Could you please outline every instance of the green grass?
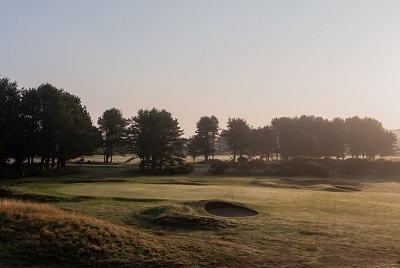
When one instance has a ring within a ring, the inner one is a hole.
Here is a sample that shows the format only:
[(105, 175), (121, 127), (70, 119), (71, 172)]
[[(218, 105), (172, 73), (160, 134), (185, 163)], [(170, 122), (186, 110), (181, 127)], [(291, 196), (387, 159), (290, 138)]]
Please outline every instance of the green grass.
[[(400, 202), (400, 180), (393, 178), (372, 179), (356, 178), (331, 178), (327, 179), (258, 177), (220, 177), (207, 175), (207, 165), (199, 165), (194, 174), (183, 176), (140, 176), (131, 174), (128, 166), (94, 167), (79, 167), (77, 173), (41, 178), (30, 178), (6, 182), (9, 188), (20, 194), (56, 196), (62, 198), (51, 204), (72, 216), (85, 218), (85, 224), (93, 223), (110, 226), (115, 231), (120, 229), (131, 233), (117, 251), (105, 251), (105, 257), (98, 262), (85, 258), (82, 263), (71, 263), (71, 265), (89, 264), (93, 266), (114, 265), (172, 266), (229, 267), (253, 267), (257, 266), (272, 267), (400, 267), (400, 226), (399, 222)], [(258, 216), (229, 219), (208, 215), (203, 208), (205, 200), (223, 200), (242, 204), (259, 212)], [(144, 242), (150, 255), (126, 255), (135, 245), (127, 243), (131, 240)], [(18, 257), (10, 251), (0, 247), (0, 265), (6, 256), (7, 263), (18, 263)], [(57, 259), (42, 259), (41, 263), (52, 264), (62, 261)], [(62, 217), (58, 221), (60, 230), (65, 230), (63, 223), (66, 219)], [(24, 250), (29, 251), (29, 247), (25, 245)], [(23, 264), (30, 263), (27, 258)], [(60, 235), (63, 231), (54, 231)]]

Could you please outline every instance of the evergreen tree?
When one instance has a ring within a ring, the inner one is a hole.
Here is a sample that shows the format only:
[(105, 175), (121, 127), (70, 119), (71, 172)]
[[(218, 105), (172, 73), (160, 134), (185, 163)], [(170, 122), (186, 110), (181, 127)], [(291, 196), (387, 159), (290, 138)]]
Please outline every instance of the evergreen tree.
[[(20, 94), (18, 90), (16, 82), (10, 82), (8, 78), (1, 78), (0, 81), (0, 171), (4, 166), (8, 158), (15, 156), (15, 151), (20, 149), (21, 144), (19, 144), (17, 138), (21, 129), (20, 118)], [(13, 148), (17, 145), (19, 148)]]
[(180, 128), (177, 120), (172, 117), (171, 113), (164, 110), (159, 110), (154, 108), (151, 110), (139, 110), (137, 116), (132, 118), (130, 127), (134, 153), (141, 159), (140, 166), (143, 169), (160, 170), (166, 168), (172, 168), (182, 166), (184, 162), (184, 151), (185, 139), (182, 138), (183, 132)]
[(128, 122), (123, 116), (121, 110), (114, 108), (110, 109), (106, 110), (98, 120), (99, 129), (101, 133), (103, 141), (103, 154), (105, 163), (112, 162), (113, 155), (117, 152), (121, 154), (126, 154), (126, 129)]
[(249, 126), (245, 120), (240, 118), (228, 118), (227, 129), (223, 133), (227, 140), (227, 142), (233, 152), (233, 160), (235, 163), (237, 154), (241, 157), (247, 151), (250, 146), (251, 130)]
[(218, 135), (219, 129), (219, 123), (218, 119), (214, 116), (209, 117), (207, 116), (202, 116), (196, 125), (197, 129), (196, 130), (196, 143), (197, 148), (204, 157), (208, 162), (210, 154), (214, 160), (214, 154), (216, 150), (216, 143)]

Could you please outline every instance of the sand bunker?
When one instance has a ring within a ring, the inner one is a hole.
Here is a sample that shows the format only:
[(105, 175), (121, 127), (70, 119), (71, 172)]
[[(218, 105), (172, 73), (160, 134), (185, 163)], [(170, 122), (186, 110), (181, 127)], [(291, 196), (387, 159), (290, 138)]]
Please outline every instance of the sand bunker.
[(205, 210), (210, 214), (218, 216), (227, 217), (241, 217), (254, 216), (258, 214), (259, 213), (251, 209), (238, 205), (232, 203), (217, 201), (212, 201), (205, 204)]

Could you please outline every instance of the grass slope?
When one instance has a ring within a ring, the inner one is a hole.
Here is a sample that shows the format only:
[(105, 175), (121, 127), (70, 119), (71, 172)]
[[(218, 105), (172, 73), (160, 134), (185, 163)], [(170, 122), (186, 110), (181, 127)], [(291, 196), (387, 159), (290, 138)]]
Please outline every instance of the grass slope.
[(126, 228), (93, 218), (70, 213), (61, 210), (47, 205), (5, 199), (0, 201), (0, 253), (2, 265), (39, 265), (92, 266), (123, 266), (127, 265), (144, 266), (157, 264), (168, 266), (175, 264), (160, 258), (162, 251), (152, 240), (148, 235), (134, 230), (130, 228)]

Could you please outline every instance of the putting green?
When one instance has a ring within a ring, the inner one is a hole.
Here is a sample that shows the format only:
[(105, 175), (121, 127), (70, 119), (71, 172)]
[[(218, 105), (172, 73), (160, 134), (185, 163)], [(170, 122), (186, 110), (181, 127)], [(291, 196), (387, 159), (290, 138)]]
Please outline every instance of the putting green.
[(337, 192), (315, 189), (295, 189), (267, 187), (250, 185), (192, 185), (168, 184), (122, 183), (92, 183), (88, 184), (81, 183), (77, 184), (67, 184), (59, 186), (55, 191), (61, 195), (82, 196), (90, 196), (104, 198), (126, 198), (150, 200), (190, 201), (207, 200), (223, 200), (241, 203), (253, 208), (262, 213), (271, 213), (290, 218), (305, 220), (315, 220), (321, 222), (339, 222), (343, 220), (358, 223), (363, 223), (367, 220), (379, 224), (397, 222), (397, 217), (392, 216), (397, 214), (400, 204), (400, 198), (398, 191), (390, 192), (391, 185), (386, 185), (386, 192), (382, 192), (379, 185), (373, 188), (364, 187), (362, 191), (344, 192)]
[(250, 201), (266, 201), (274, 200), (289, 201), (294, 198), (298, 199), (303, 197), (307, 197), (307, 191), (302, 194), (297, 191), (296, 195), (291, 195), (287, 193), (296, 190), (284, 189), (276, 189), (264, 187), (216, 185), (188, 185), (166, 184), (149, 184), (127, 183), (97, 183), (95, 184), (70, 184), (62, 186), (57, 189), (57, 193), (78, 196), (109, 197), (140, 198), (149, 199), (149, 198), (175, 200), (188, 200), (211, 199), (238, 199)]

